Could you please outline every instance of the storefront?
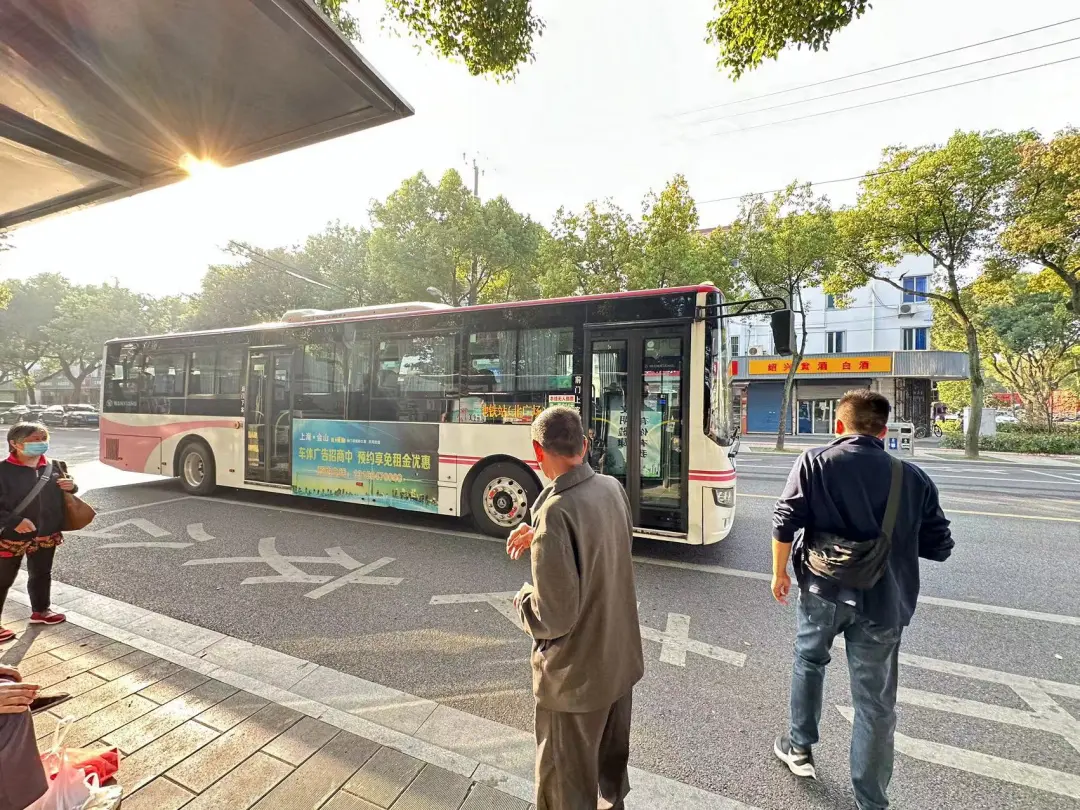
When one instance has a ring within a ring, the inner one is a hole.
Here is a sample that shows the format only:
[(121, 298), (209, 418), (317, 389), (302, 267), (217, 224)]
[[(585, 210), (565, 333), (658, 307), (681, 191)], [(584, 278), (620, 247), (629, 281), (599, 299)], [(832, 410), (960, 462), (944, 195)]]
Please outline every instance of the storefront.
[(785, 377), (792, 366), (790, 358), (774, 357), (739, 357), (733, 363), (733, 377), (739, 422), (744, 433), (775, 434), (781, 422), (786, 425), (788, 433), (807, 435), (833, 435), (835, 428), (837, 402), (848, 391), (861, 388), (875, 390), (887, 396), (893, 404), (895, 418), (929, 426), (932, 386), (939, 380), (966, 378), (967, 357), (961, 352), (904, 351), (869, 353), (858, 355), (816, 355), (804, 357), (796, 376), (791, 405), (786, 413), (781, 413)]

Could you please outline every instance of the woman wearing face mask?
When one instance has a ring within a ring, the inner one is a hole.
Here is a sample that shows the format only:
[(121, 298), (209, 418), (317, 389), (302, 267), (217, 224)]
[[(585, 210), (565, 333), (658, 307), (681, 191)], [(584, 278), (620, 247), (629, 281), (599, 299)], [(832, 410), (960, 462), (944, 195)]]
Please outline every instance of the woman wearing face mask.
[[(28, 572), (27, 588), (32, 612), (29, 623), (56, 624), (65, 622), (65, 615), (51, 611), (51, 575), (56, 547), (62, 543), (61, 531), (64, 520), (63, 492), (77, 492), (74, 480), (67, 475), (66, 465), (62, 462), (51, 462), (45, 457), (50, 445), (47, 427), (38, 423), (23, 423), (12, 426), (7, 435), (9, 455), (5, 461), (0, 461), (0, 606), (2, 606), (25, 558)], [(37, 487), (39, 479), (47, 473), (48, 479), (24, 508), (20, 506)], [(10, 640), (15, 634), (0, 627), (0, 643)]]

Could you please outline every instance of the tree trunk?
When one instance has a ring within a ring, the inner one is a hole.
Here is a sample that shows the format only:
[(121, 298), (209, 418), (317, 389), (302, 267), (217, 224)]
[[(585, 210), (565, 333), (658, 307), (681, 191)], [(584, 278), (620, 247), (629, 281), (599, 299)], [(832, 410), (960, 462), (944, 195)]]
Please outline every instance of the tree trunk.
[(86, 378), (85, 374), (72, 378), (72, 403), (78, 403), (81, 401), (82, 387)]
[(968, 350), (970, 383), (971, 417), (965, 427), (966, 432), (965, 443), (965, 457), (976, 460), (979, 456), (979, 442), (985, 386), (984, 379), (982, 375), (980, 353), (976, 331), (972, 323), (968, 319), (965, 324), (965, 334)]
[(775, 447), (775, 451), (783, 451), (785, 447), (785, 436), (791, 421), (790, 407), (795, 378), (802, 354), (793, 354), (791, 358), (792, 365), (785, 380), (781, 406), (780, 416)]

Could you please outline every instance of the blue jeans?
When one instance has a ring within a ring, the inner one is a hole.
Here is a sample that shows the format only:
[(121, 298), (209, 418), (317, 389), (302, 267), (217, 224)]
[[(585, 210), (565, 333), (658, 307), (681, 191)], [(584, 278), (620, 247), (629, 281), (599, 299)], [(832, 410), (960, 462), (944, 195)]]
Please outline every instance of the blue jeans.
[(809, 748), (818, 742), (826, 665), (831, 661), (830, 651), (835, 637), (842, 634), (845, 638), (854, 711), (850, 753), (850, 767), (854, 792), (860, 810), (885, 810), (890, 806), (886, 794), (893, 768), (896, 718), (895, 708), (898, 678), (898, 652), (903, 628), (885, 628), (862, 616), (850, 605), (830, 602), (812, 593), (800, 592), (791, 695), (791, 741), (796, 746)]

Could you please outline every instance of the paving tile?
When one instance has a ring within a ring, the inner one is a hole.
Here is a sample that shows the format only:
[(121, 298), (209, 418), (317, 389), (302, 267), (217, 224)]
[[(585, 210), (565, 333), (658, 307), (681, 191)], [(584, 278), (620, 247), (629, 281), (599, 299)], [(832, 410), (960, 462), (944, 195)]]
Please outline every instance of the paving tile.
[(176, 650), (196, 655), (209, 646), (225, 638), (223, 634), (165, 616), (158, 614), (149, 614), (129, 624), (126, 629), (141, 636), (158, 642)]
[(47, 711), (33, 716), (33, 722), (35, 738), (40, 741), (51, 743), (52, 737), (61, 718)]
[(372, 804), (349, 793), (342, 791), (333, 796), (329, 802), (323, 806), (322, 810), (382, 810), (376, 805)]
[(369, 760), (379, 747), (376, 743), (345, 732), (340, 732), (268, 794), (255, 806), (255, 810), (317, 810), (335, 793)]
[(317, 668), (316, 664), (273, 650), (258, 646), (239, 639), (227, 637), (208, 647), (199, 654), (200, 658), (225, 668), (248, 676), (265, 683), (288, 689)]
[(18, 639), (5, 649), (3, 657), (4, 663), (15, 665), (34, 656), (71, 644), (90, 635), (90, 631), (74, 625), (67, 624), (58, 626), (28, 625), (25, 619), (15, 623), (4, 623), (5, 627), (19, 634)]
[(249, 718), (222, 735), (169, 771), (168, 775), (171, 779), (195, 792), (201, 791), (230, 771), (286, 730), (301, 718), (299, 713), (275, 704), (270, 704)]
[(91, 670), (92, 673), (107, 680), (113, 680), (162, 659), (139, 650), (135, 651)]
[(115, 642), (104, 647), (84, 654), (43, 670), (35, 674), (35, 681), (43, 688), (49, 687), (75, 675), (88, 671), (110, 661), (132, 652), (132, 648), (124, 644)]
[(56, 665), (60, 663), (64, 660), (59, 658), (51, 653), (45, 652), (22, 660), (17, 663), (11, 663), (17, 668), (24, 678), (28, 677), (40, 671)]
[(159, 704), (164, 704), (182, 695), (207, 681), (208, 677), (192, 671), (184, 669), (140, 691), (139, 694)]
[(136, 720), (114, 731), (104, 738), (105, 744), (116, 747), (123, 753), (129, 755), (234, 694), (236, 690), (217, 681), (209, 681), (160, 707), (144, 698), (139, 698), (151, 704), (151, 709)]
[(459, 810), (469, 791), (473, 780), (427, 764), (421, 772), (393, 806), (395, 810)]
[(157, 704), (136, 695), (130, 695), (76, 722), (69, 732), (65, 741), (68, 746), (84, 747), (104, 737), (117, 729), (127, 725), (157, 708)]
[(15, 602), (7, 601), (3, 606), (2, 617), (5, 624), (16, 620), (26, 618), (31, 615), (31, 611), (29, 607)]
[(474, 784), (460, 810), (529, 810), (530, 806), (528, 802), (482, 785)]
[(197, 718), (200, 722), (220, 732), (227, 731), (267, 705), (268, 701), (246, 692), (241, 691), (234, 694), (203, 713)]
[(82, 615), (116, 627), (124, 628), (139, 619), (149, 615), (150, 611), (131, 604), (116, 600), (102, 595), (89, 592), (85, 592), (81, 598), (73, 599), (65, 604), (66, 608)]
[[(41, 691), (41, 695), (49, 695), (63, 693), (76, 697), (86, 692), (105, 684), (105, 681), (89, 672), (84, 672)], [(60, 706), (55, 710), (60, 711)]]
[[(144, 668), (123, 676), (113, 681), (104, 683), (57, 707), (56, 713), (79, 719), (108, 706), (120, 699), (135, 693), (162, 678), (167, 677), (177, 669), (176, 665), (166, 661), (158, 661)], [(61, 691), (62, 683), (56, 685), (56, 691)]]
[(71, 640), (67, 643), (50, 649), (51, 654), (63, 660), (70, 660), (93, 650), (103, 648), (115, 642), (108, 637), (94, 634), (80, 636), (76, 635), (68, 636)]
[(291, 773), (292, 769), (288, 764), (262, 753), (256, 753), (213, 785), (190, 804), (184, 806), (185, 810), (246, 810), (258, 801)]
[(319, 667), (292, 687), (291, 691), (337, 709), (350, 713), (407, 734), (414, 734), (436, 709), (436, 703), (335, 670), (324, 667)]
[(131, 795), (125, 795), (122, 801), (123, 810), (177, 810), (196, 797), (193, 794), (163, 777), (159, 777)]
[(133, 792), (162, 774), (217, 736), (217, 731), (193, 721), (189, 721), (131, 755), (122, 759), (117, 781), (127, 790)]
[(322, 746), (336, 735), (338, 730), (332, 726), (310, 717), (304, 717), (284, 733), (263, 748), (265, 752), (295, 766), (299, 766)]
[(382, 748), (345, 784), (344, 790), (384, 808), (389, 808), (413, 781), (424, 767), (425, 763), (389, 748)]
[(533, 777), (535, 762), (535, 741), (529, 733), (499, 723), (474, 716), (449, 707), (440, 705), (414, 736), (420, 739), (520, 777), (529, 779)]

